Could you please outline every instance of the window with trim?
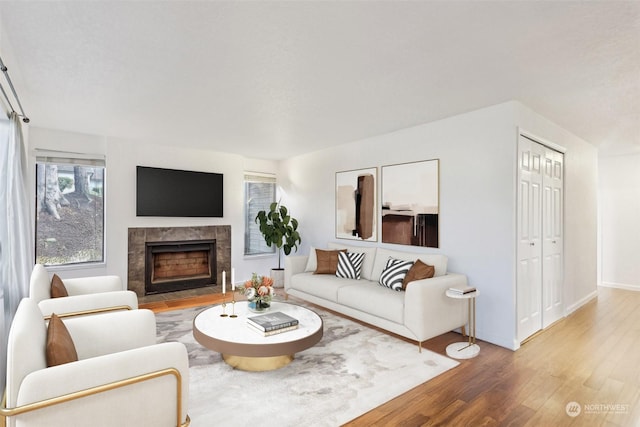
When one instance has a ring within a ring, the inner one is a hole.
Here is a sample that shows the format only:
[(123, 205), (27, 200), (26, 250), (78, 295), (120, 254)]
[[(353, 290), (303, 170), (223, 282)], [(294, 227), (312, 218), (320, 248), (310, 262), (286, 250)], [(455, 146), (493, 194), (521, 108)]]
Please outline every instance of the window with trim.
[(83, 158), (69, 157), (57, 153), (53, 155), (37, 155), (36, 160), (36, 263), (51, 266), (105, 262), (105, 244), (104, 231), (105, 215), (104, 203), (106, 170), (104, 158)]
[(267, 246), (256, 222), (255, 219), (259, 211), (264, 210), (268, 211), (271, 203), (275, 202), (276, 194), (276, 180), (274, 175), (258, 173), (246, 172), (244, 176), (245, 200), (245, 242), (244, 255), (250, 255), (271, 254), (275, 253), (276, 248)]

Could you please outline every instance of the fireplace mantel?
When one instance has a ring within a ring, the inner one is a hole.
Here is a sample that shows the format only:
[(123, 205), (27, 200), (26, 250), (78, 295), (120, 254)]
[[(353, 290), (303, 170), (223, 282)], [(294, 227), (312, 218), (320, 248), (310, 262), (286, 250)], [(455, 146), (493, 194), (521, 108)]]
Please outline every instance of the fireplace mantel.
[[(166, 227), (144, 228), (128, 228), (128, 289), (134, 291), (140, 297), (145, 296), (145, 262), (146, 252), (145, 247), (147, 242), (161, 242), (203, 240), (214, 240), (216, 244), (216, 283), (220, 285), (222, 272), (231, 270), (231, 226), (223, 226)], [(212, 288), (220, 292), (222, 287), (217, 285)]]

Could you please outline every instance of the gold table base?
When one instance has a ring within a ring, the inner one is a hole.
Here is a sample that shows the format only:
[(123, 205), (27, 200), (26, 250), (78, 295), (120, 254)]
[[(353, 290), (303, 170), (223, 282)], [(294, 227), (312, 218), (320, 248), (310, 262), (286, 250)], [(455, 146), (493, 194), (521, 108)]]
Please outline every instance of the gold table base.
[(255, 372), (275, 370), (283, 367), (289, 364), (294, 359), (294, 355), (288, 355), (265, 357), (250, 357), (222, 354), (223, 360), (229, 365), (236, 369)]

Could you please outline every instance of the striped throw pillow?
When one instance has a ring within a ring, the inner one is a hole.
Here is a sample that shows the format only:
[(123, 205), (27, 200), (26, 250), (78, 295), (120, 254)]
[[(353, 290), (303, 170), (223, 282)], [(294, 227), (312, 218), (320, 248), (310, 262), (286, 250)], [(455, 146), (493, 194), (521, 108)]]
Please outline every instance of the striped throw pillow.
[(403, 291), (403, 281), (406, 275), (413, 265), (413, 261), (400, 260), (389, 257), (385, 268), (381, 274), (379, 281), (380, 285), (387, 287), (396, 291)]
[(365, 253), (345, 252), (338, 252), (338, 265), (336, 271), (336, 275), (337, 277), (353, 279), (360, 279), (360, 275), (363, 263)]

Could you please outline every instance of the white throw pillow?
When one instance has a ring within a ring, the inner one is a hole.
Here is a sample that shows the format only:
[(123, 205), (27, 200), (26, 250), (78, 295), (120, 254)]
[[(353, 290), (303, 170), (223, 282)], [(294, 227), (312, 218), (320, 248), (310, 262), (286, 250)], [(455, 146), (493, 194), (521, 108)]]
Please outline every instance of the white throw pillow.
[(317, 259), (315, 247), (311, 246), (310, 249), (307, 264), (305, 268), (305, 272), (312, 272), (316, 271), (317, 267)]

